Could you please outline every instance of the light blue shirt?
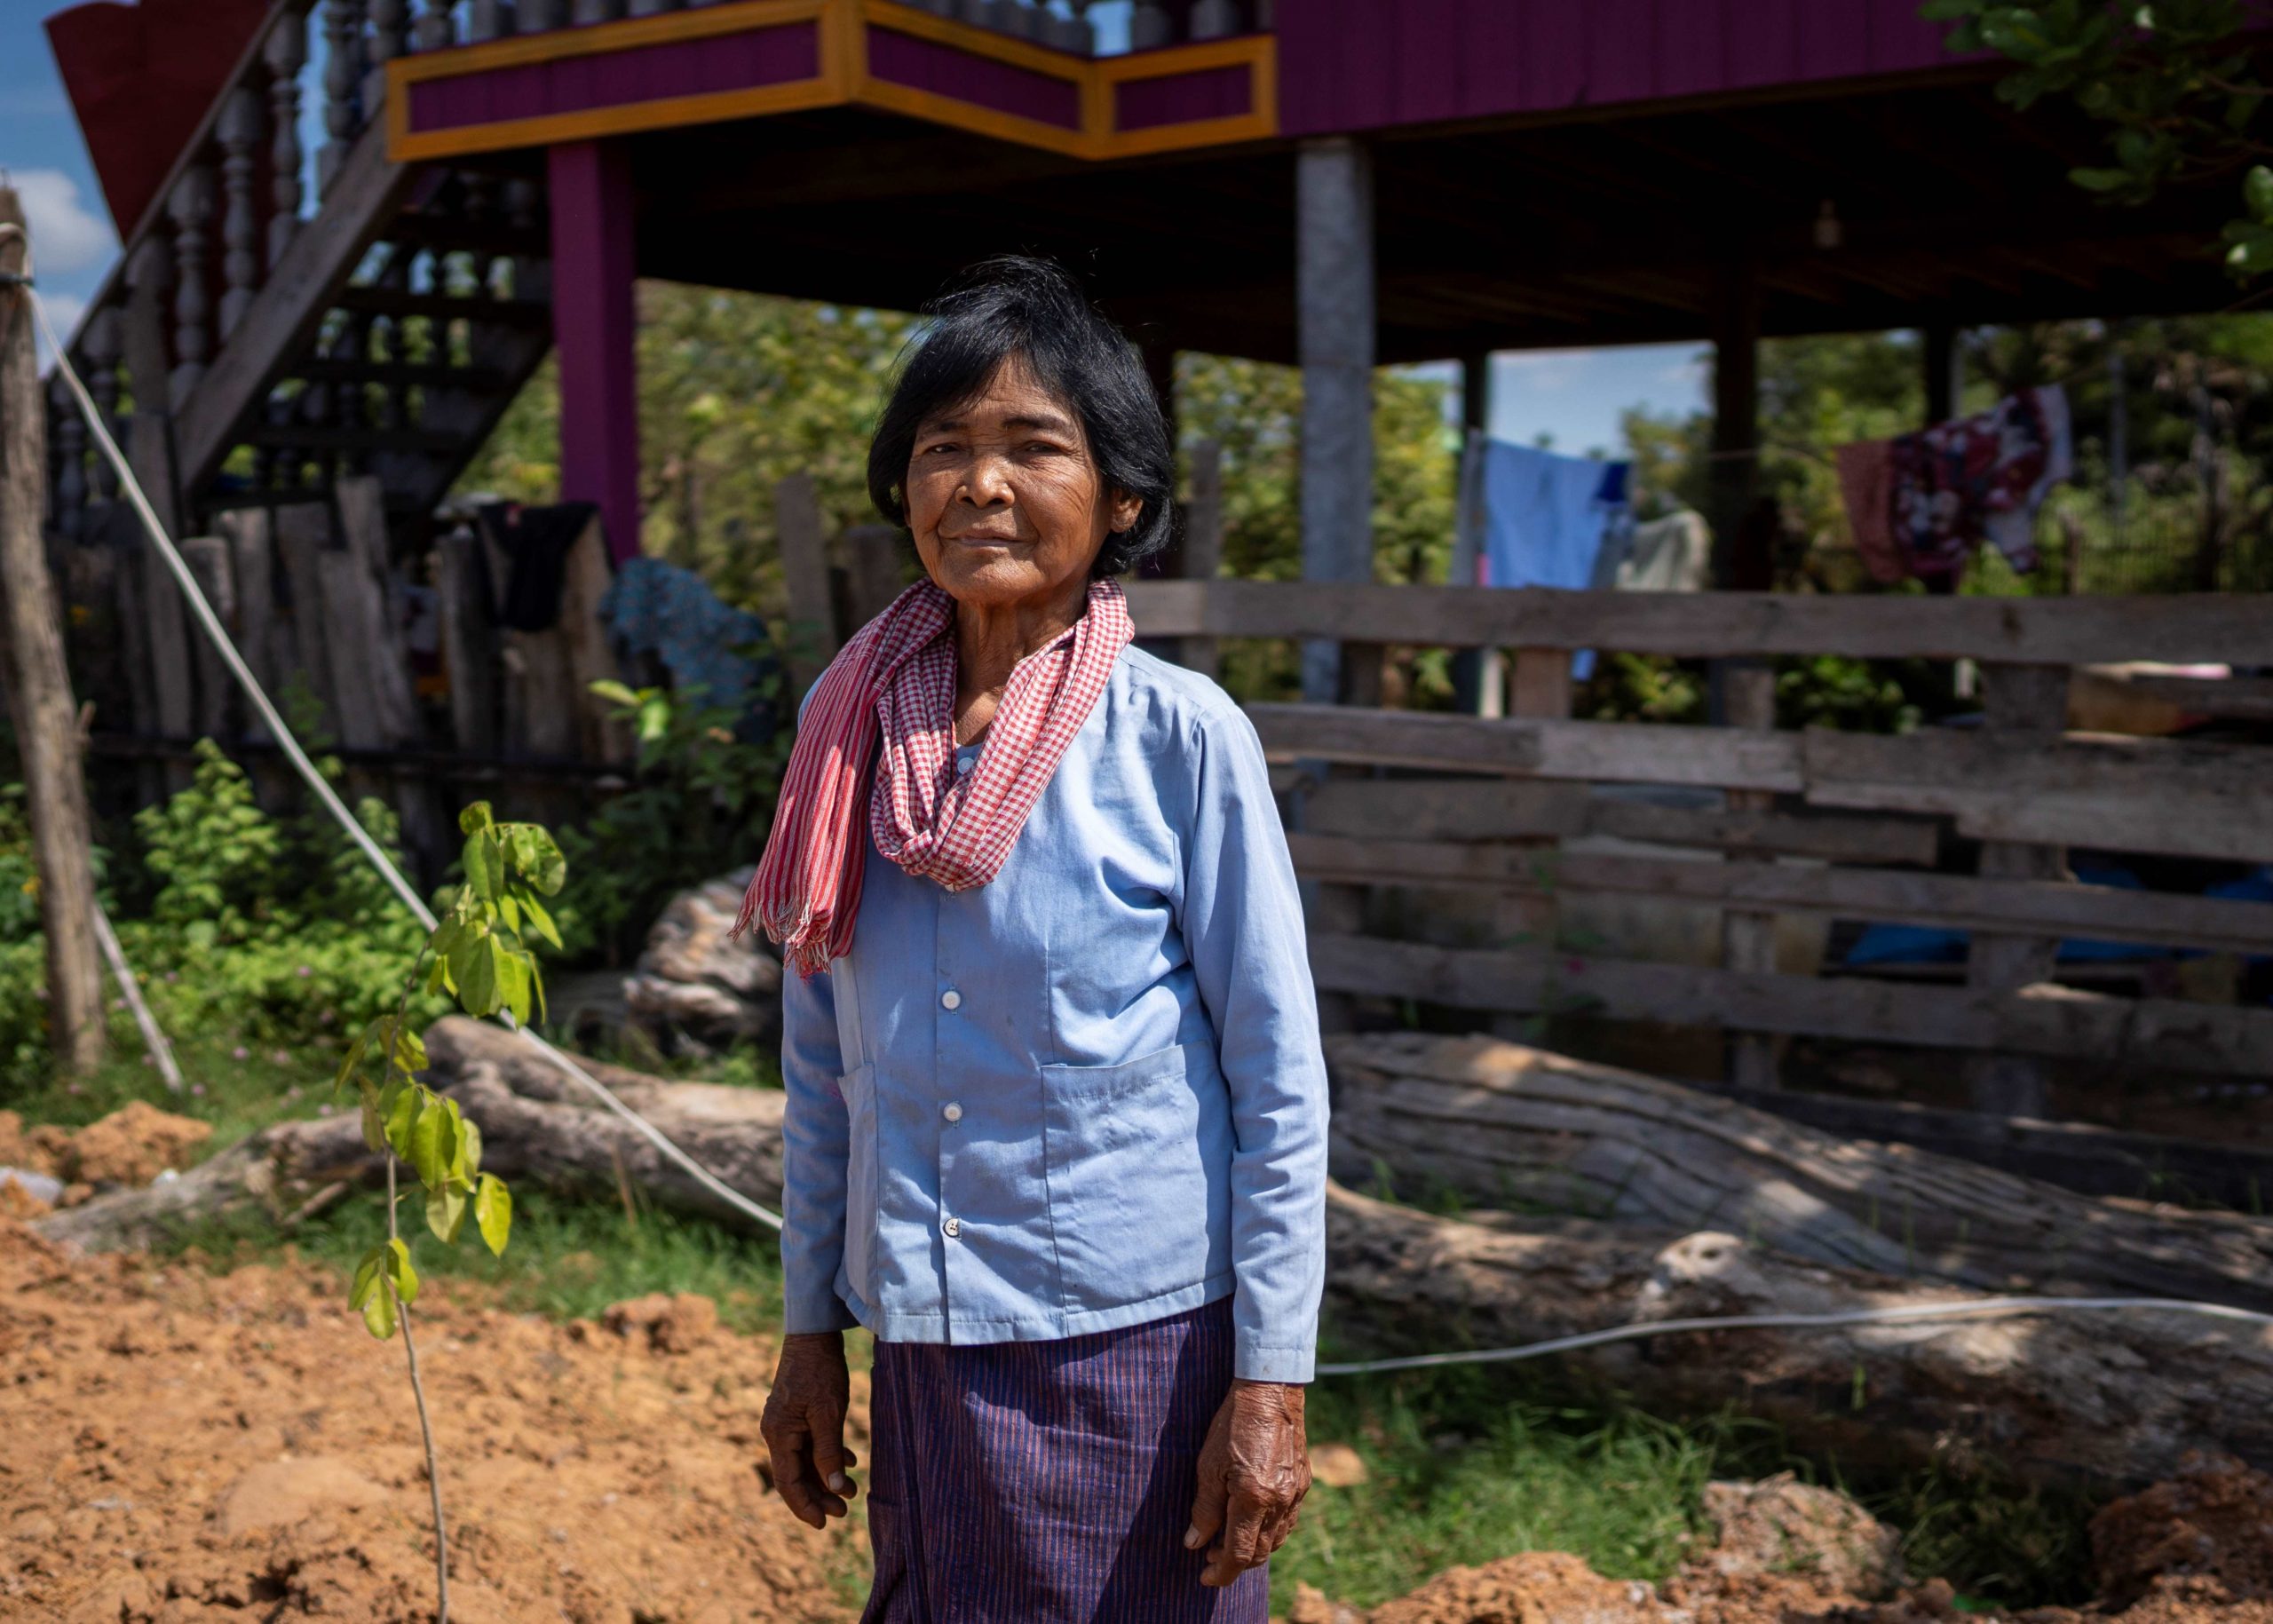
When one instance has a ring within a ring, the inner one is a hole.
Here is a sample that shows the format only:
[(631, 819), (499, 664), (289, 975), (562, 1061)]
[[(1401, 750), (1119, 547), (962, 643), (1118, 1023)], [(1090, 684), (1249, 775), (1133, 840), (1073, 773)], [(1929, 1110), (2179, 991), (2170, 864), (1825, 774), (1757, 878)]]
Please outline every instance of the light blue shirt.
[(785, 1327), (793, 1334), (864, 1325), (882, 1340), (963, 1343), (1058, 1339), (1154, 1320), (1232, 1296), (1240, 1378), (1308, 1382), (1324, 1268), (1327, 1089), (1300, 899), (1258, 739), (1244, 714), (1211, 681), (1128, 648), (992, 883), (957, 893), (904, 873), (869, 843), (853, 948), (812, 978), (785, 978)]

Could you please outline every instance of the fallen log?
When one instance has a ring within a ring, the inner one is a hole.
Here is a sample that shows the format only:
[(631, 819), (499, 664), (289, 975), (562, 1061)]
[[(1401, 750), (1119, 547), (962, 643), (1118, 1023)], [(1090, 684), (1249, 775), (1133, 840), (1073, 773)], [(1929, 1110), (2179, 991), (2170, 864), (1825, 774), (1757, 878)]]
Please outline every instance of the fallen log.
[[(1958, 1323), (1684, 1333), (1561, 1356), (1559, 1369), (1663, 1413), (1707, 1413), (1733, 1403), (1782, 1424), (1794, 1446), (1865, 1466), (1986, 1454), (2038, 1474), (2131, 1482), (2167, 1475), (2188, 1448), (2218, 1447), (2273, 1467), (2273, 1330), (2162, 1311)], [(1453, 1219), (1382, 1203), (1335, 1186), (1328, 1194), (1328, 1303), (1337, 1339), (1385, 1353), (1511, 1345), (1638, 1320), (1724, 1314), (1812, 1313), (1969, 1299), (1962, 1287), (1793, 1255), (1761, 1241), (1663, 1221), (1477, 1213)], [(428, 1034), (432, 1075), (483, 1126), (486, 1162), (516, 1180), (607, 1189), (629, 1176), (667, 1208), (717, 1213), (714, 1199), (508, 1034), (452, 1019)], [(148, 1244), (171, 1225), (234, 1208), (264, 1210), (285, 1224), (329, 1191), (377, 1176), (352, 1114), (272, 1127), (178, 1179), (102, 1197), (39, 1221), (43, 1235), (94, 1250)], [(591, 1062), (597, 1077), (747, 1195), (772, 1205), (780, 1199), (780, 1094), (664, 1081)], [(1354, 1061), (1337, 1043), (1334, 1075), (1347, 1097)], [(1968, 1176), (1976, 1170), (1921, 1154), (1926, 1170)]]
[[(2171, 1476), (2189, 1450), (2219, 1448), (2261, 1465), (2273, 1459), (2273, 1328), (2152, 1311), (2068, 1314), (1970, 1321), (1676, 1333), (1558, 1356), (1562, 1370), (1658, 1413), (1704, 1414), (1730, 1405), (1780, 1424), (1794, 1446), (1858, 1466), (1993, 1461), (2026, 1477), (2134, 1483)], [(1327, 1303), (1332, 1320), (1385, 1351), (1509, 1346), (1635, 1321), (1726, 1315), (1822, 1313), (1968, 1300), (1975, 1294), (1801, 1261), (1722, 1232), (1667, 1233), (1593, 1222), (1488, 1216), (1487, 1223), (1443, 1218), (1374, 1200), (1335, 1186), (1329, 1190)]]
[(1370, 1185), (1387, 1169), (1390, 1189), (1411, 1199), (1445, 1189), (1475, 1206), (1568, 1214), (1675, 1231), (1715, 1229), (1814, 1263), (2002, 1292), (2175, 1296), (2273, 1311), (2273, 1221), (2153, 1203), (2083, 1196), (2039, 1182), (1905, 1145), (1832, 1137), (1762, 1110), (1658, 1079), (1493, 1039), (1401, 1033), (1331, 1038), (1327, 1045), (1334, 1104), (1332, 1167), (1345, 1184)]

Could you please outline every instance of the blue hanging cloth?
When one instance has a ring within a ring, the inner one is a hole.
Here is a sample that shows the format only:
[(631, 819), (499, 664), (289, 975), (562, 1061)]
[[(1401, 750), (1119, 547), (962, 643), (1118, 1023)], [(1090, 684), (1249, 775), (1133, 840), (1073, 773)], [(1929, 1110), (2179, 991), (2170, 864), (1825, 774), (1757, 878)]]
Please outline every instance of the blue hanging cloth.
[[(1490, 440), (1483, 451), (1484, 555), (1486, 583), (1497, 587), (1542, 587), (1581, 591), (1604, 584), (1597, 579), (1606, 540), (1631, 521), (1628, 495), (1630, 463), (1571, 456)], [(1573, 677), (1582, 681), (1591, 675), (1593, 658), (1589, 650), (1574, 656)]]

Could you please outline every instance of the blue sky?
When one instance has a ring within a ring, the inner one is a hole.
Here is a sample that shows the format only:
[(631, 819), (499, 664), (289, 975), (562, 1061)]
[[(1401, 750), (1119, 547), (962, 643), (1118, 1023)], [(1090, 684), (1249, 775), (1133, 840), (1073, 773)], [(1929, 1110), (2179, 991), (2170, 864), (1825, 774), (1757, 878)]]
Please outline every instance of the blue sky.
[[(41, 289), (59, 329), (68, 332), (116, 255), (117, 241), (39, 23), (59, 6), (51, 0), (0, 0), (0, 162), (23, 197), (32, 226)], [(1527, 444), (1548, 433), (1557, 449), (1576, 453), (1621, 448), (1618, 417), (1631, 405), (1683, 411), (1702, 407), (1705, 373), (1698, 360), (1701, 346), (1685, 345), (1597, 350), (1510, 353), (1494, 358), (1493, 433)], [(1108, 31), (1121, 24), (1125, 4), (1097, 8)]]

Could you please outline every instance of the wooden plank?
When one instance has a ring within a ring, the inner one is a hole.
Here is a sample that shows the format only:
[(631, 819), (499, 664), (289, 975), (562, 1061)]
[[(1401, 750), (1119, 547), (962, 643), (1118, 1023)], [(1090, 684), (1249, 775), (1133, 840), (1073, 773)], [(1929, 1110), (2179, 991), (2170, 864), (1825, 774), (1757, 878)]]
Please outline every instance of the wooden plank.
[(834, 616), (822, 518), (813, 477), (801, 472), (783, 478), (774, 487), (776, 531), (788, 605), (786, 650), (795, 702), (803, 697), (841, 647)]
[(1247, 709), (1272, 759), (1320, 758), (1448, 772), (1802, 793), (1812, 806), (1950, 815), (1968, 836), (2261, 862), (2273, 859), (2273, 755), (2259, 747), (2079, 734), (2018, 743), (1950, 729), (1896, 737), (1830, 732), (1766, 733), (1644, 724), (1495, 720), (1430, 713), (1349, 710), (1333, 707), (1258, 704)]
[[(145, 614), (154, 709), (160, 732), (171, 738), (187, 735), (194, 723), (193, 669), (185, 600), (178, 586), (147, 535), (137, 535), (139, 594)], [(175, 504), (170, 427), (162, 414), (137, 412), (129, 425), (129, 461), (168, 535), (178, 535), (179, 527)], [(165, 772), (170, 788), (178, 790), (188, 783), (186, 770), (169, 763)]]
[(1491, 844), (1347, 839), (1301, 831), (1287, 836), (1298, 872), (1309, 878), (1469, 891), (1482, 890), (1524, 895), (1561, 892), (1651, 896), (1667, 902), (1991, 932), (2027, 932), (2241, 954), (2273, 954), (2273, 904), (2126, 890), (2034, 879), (2008, 880), (1881, 870), (1752, 863), (1738, 865), (1632, 855), (1527, 851)]
[(325, 651), (337, 709), (340, 742), (355, 749), (373, 749), (406, 742), (391, 730), (394, 720), (383, 696), (387, 660), (377, 604), (360, 557), (355, 551), (320, 548), (313, 554), (320, 593)]
[(340, 739), (341, 726), (326, 632), (323, 588), (318, 560), (329, 543), (330, 513), (328, 503), (298, 503), (274, 509), (275, 535), (290, 597), (292, 626), (289, 661), (280, 647), (279, 671), (289, 681), (294, 665), (304, 685), (321, 707), (322, 727), (336, 739)]
[(853, 629), (865, 624), (889, 606), (903, 588), (904, 543), (901, 532), (894, 526), (875, 524), (849, 527), (843, 535), (847, 561), (850, 606)]
[(2222, 678), (2125, 673), (2114, 678), (2126, 693), (2176, 706), (2189, 712), (2228, 720), (2273, 721), (2273, 678)]
[(334, 571), (342, 589), (352, 579), (365, 604), (349, 615), (359, 646), (354, 652), (371, 687), (371, 699), (380, 735), (374, 744), (398, 745), (415, 742), (423, 732), (412, 684), (408, 650), (393, 596), (384, 491), (378, 479), (370, 476), (350, 476), (338, 479), (335, 488), (345, 557), (352, 566)]
[[(2071, 674), (2066, 667), (1999, 664), (1987, 667), (1984, 732), (1995, 742), (2057, 741), (2065, 725)], [(1968, 945), (1968, 986), (1979, 992), (2000, 993), (2052, 979), (2057, 961), (2058, 938), (1976, 931)], [(1967, 1071), (1973, 1107), (1992, 1113), (2039, 1117), (2048, 1114), (2048, 1083), (2036, 1057), (1986, 1054), (1968, 1057)], [(1988, 840), (1980, 853), (1979, 872), (1984, 880), (2052, 881), (2066, 876), (2065, 851), (2057, 845)]]
[(1350, 838), (1466, 842), (1596, 836), (1643, 843), (1877, 865), (1932, 866), (1938, 859), (1938, 828), (1929, 820), (1834, 812), (1736, 811), (1659, 804), (1593, 793), (1586, 786), (1510, 780), (1391, 778), (1331, 781), (1311, 791), (1304, 802), (1303, 826), (1308, 832)]
[[(263, 509), (243, 509), (219, 514), (216, 522), (229, 547), (234, 614), (229, 626), (240, 653), (257, 683), (274, 698), (277, 674), (273, 642), (280, 629), (273, 581), (273, 559), (270, 512)], [(247, 736), (266, 740), (268, 728), (245, 707)]]
[[(234, 709), (236, 685), (220, 654), (201, 627), (193, 637), (194, 668), (196, 675), (196, 729), (201, 736), (224, 741), (232, 736), (231, 717)], [(178, 547), (202, 595), (226, 625), (232, 623), (237, 612), (229, 543), (219, 535), (182, 538)]]
[(2087, 1123), (2039, 1121), (1792, 1089), (1758, 1090), (1701, 1085), (1745, 1105), (1844, 1138), (1903, 1144), (2098, 1197), (2217, 1203), (2245, 1213), (2261, 1213), (2273, 1195), (2273, 1150), (2114, 1129)]
[(2104, 1067), (2255, 1075), (2273, 1067), (2273, 1012), (2163, 1000), (2122, 998), (2039, 986), (2004, 994), (1858, 979), (1830, 979), (1602, 959), (1539, 950), (1498, 952), (1437, 947), (1362, 936), (1312, 933), (1310, 955), (1318, 987), (1484, 1010), (1592, 1016), (1955, 1050), (1991, 1050), (2092, 1060)]
[(582, 752), (586, 759), (615, 764), (630, 763), (637, 752), (632, 729), (621, 718), (617, 709), (590, 692), (593, 683), (622, 677), (599, 614), (599, 604), (614, 578), (602, 522), (597, 512), (571, 548), (566, 559), (558, 627), (566, 643), (573, 687), (563, 698), (576, 717)]
[(488, 600), (474, 551), (482, 544), (471, 527), (463, 525), (437, 538), (435, 561), (443, 654), (448, 683), (454, 739), (456, 749), (471, 757), (494, 756), (498, 741), (497, 644)]
[(505, 677), (503, 743), (508, 755), (545, 758), (573, 757), (578, 753), (575, 711), (558, 701), (573, 680), (572, 659), (566, 638), (556, 627), (538, 633), (509, 629), (503, 634)]
[(1258, 703), (1247, 708), (1273, 759), (1313, 758), (1430, 770), (1532, 777), (1796, 791), (1803, 788), (1799, 734), (1746, 735), (1726, 730), (1641, 724), (1478, 718), (1437, 713), (1358, 710), (1330, 706)]
[(2257, 862), (2273, 860), (2273, 754), (2260, 747), (2070, 733), (2056, 742), (2013, 743), (1982, 733), (1935, 730), (1897, 738), (1813, 730), (1802, 736), (1807, 801), (1810, 805), (1949, 815), (1965, 836)]
[(2144, 598), (1928, 598), (1908, 595), (1596, 592), (1320, 582), (1156, 581), (1129, 583), (1129, 602), (1140, 635), (1355, 639), (1430, 647), (1583, 647), (1692, 657), (1839, 654), (1857, 658), (1923, 658), (2076, 665), (2113, 661), (2273, 665), (2273, 596), (2196, 594)]

